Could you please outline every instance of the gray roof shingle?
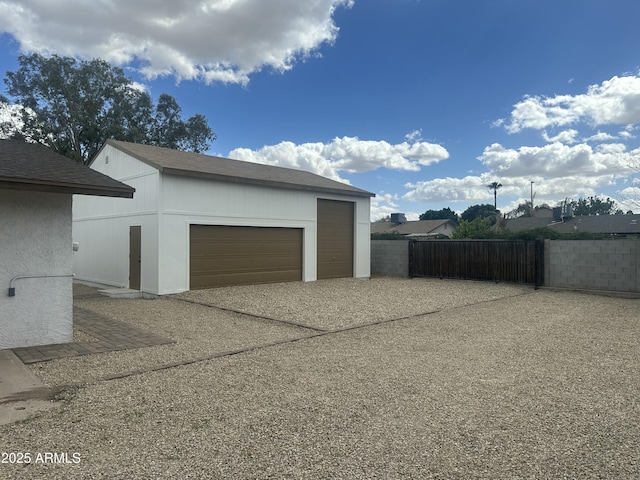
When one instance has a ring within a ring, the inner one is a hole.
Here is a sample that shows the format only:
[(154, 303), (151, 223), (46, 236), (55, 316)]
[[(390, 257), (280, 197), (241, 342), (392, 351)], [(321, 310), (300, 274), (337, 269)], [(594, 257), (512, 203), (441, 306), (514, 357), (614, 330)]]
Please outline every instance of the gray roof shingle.
[(81, 194), (116, 197), (132, 198), (135, 189), (110, 177), (79, 164), (57, 153), (43, 145), (17, 140), (0, 140), (0, 187), (2, 188), (72, 194)]
[(373, 193), (305, 171), (261, 164), (159, 147), (112, 140), (108, 140), (105, 145), (109, 145), (140, 160), (167, 174), (188, 176), (222, 180), (222, 181), (261, 185), (302, 190), (308, 190), (362, 197), (374, 197)]

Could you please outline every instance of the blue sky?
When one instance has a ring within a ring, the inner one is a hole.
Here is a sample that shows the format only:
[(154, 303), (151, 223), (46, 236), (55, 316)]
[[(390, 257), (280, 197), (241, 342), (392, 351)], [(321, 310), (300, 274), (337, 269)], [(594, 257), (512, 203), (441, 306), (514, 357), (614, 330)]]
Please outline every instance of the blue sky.
[(204, 113), (219, 138), (211, 146), (211, 154), (313, 171), (373, 192), (372, 221), (392, 212), (403, 212), (412, 220), (425, 210), (449, 207), (460, 213), (473, 203), (493, 203), (493, 192), (486, 186), (495, 180), (503, 185), (498, 191), (498, 208), (505, 213), (530, 197), (532, 180), (536, 204), (555, 204), (569, 197), (599, 195), (616, 200), (623, 209), (640, 213), (640, 28), (640, 2), (629, 0), (331, 0), (225, 0), (191, 1), (159, 0), (155, 2), (57, 0), (53, 2), (0, 0), (0, 71), (16, 70), (19, 53), (72, 55), (81, 58), (100, 57), (122, 67), (155, 97), (166, 91), (175, 97), (186, 115)]

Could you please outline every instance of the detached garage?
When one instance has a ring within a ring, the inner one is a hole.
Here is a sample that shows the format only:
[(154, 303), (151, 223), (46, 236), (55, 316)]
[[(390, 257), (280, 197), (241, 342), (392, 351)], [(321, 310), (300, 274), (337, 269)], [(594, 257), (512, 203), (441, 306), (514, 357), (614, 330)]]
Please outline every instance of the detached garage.
[(75, 256), (74, 270), (78, 279), (103, 285), (131, 288), (152, 294), (167, 294), (196, 289), (233, 285), (296, 281), (313, 281), (317, 279), (347, 277), (366, 278), (370, 277), (370, 200), (372, 193), (307, 172), (149, 146), (109, 140), (91, 163), (91, 168), (136, 188), (136, 198), (127, 202), (102, 201), (98, 198), (78, 198), (74, 200), (73, 237), (82, 246)]

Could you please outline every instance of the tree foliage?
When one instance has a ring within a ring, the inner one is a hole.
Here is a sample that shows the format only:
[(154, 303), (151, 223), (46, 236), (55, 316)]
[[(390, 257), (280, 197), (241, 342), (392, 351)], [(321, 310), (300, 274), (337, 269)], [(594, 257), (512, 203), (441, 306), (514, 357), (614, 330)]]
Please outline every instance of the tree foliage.
[(78, 61), (73, 58), (54, 56), (47, 58), (37, 54), (19, 56), (19, 69), (14, 72), (7, 72), (5, 80), (8, 95), (18, 104), (22, 106), (21, 113), (21, 125), (19, 131), (7, 132), (10, 126), (4, 125), (4, 133), (49, 145), (54, 150), (79, 162), (88, 163), (95, 155), (107, 139), (115, 139), (197, 152), (205, 151), (216, 138), (203, 115), (197, 114), (184, 121), (181, 115), (181, 108), (173, 97), (163, 93), (155, 106), (149, 94), (138, 88), (130, 78), (126, 77), (123, 70), (113, 66), (102, 60)]
[(585, 240), (608, 239), (612, 238), (611, 235), (602, 233), (594, 233), (582, 231), (567, 233), (562, 233), (547, 227), (540, 227), (513, 232), (508, 230), (501, 229), (497, 229), (489, 224), (487, 219), (479, 218), (471, 222), (467, 222), (463, 221), (459, 227), (453, 232), (452, 239), (484, 239), (519, 240), (530, 241), (538, 239), (565, 240)]
[(501, 212), (492, 205), (488, 204), (479, 204), (470, 206), (460, 215), (461, 220), (465, 221), (470, 222), (478, 218), (482, 218), (491, 219), (491, 223), (494, 224)]
[(438, 210), (428, 210), (419, 216), (419, 220), (444, 220), (448, 219), (452, 220), (457, 223), (459, 222), (459, 218), (457, 214), (452, 210), (448, 207)]
[(472, 220), (462, 220), (456, 229), (452, 233), (451, 239), (461, 239), (472, 238), (476, 239), (483, 238), (493, 238), (493, 231), (491, 221), (489, 218), (477, 217)]
[(615, 214), (623, 214), (624, 212), (617, 208), (615, 201), (608, 198), (605, 200), (591, 196), (588, 198), (584, 198), (580, 197), (577, 201), (572, 201), (573, 213), (576, 216), (612, 215)]
[(502, 184), (498, 182), (495, 181), (490, 184), (486, 187), (492, 190), (493, 190), (494, 196), (494, 208), (497, 209), (497, 190), (502, 187)]

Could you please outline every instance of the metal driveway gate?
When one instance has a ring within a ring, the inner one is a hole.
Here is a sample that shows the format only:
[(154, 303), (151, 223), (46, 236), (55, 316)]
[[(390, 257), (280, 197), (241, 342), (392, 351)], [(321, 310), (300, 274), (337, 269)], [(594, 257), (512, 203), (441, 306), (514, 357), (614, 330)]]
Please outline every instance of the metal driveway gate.
[(483, 280), (532, 284), (540, 287), (544, 282), (544, 240), (526, 241), (498, 240), (431, 240), (425, 241), (411, 240), (409, 244), (409, 277), (432, 277)]

